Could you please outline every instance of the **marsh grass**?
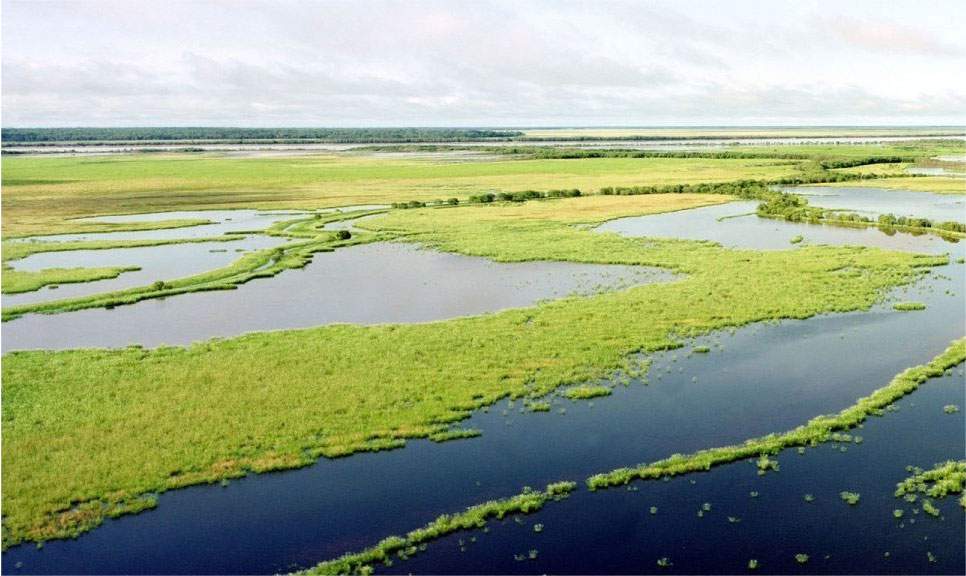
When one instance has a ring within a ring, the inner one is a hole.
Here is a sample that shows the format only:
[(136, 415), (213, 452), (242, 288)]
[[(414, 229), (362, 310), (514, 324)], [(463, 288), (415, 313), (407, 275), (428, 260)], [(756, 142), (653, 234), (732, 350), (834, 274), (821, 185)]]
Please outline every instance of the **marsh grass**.
[(920, 302), (898, 302), (893, 305), (893, 309), (900, 311), (918, 311), (926, 309), (926, 305)]
[[(608, 473), (591, 476), (586, 482), (591, 491), (626, 484), (633, 480), (649, 480), (708, 470), (714, 466), (749, 458), (758, 458), (759, 471), (768, 463), (772, 462), (768, 456), (790, 447), (814, 445), (829, 441), (834, 432), (853, 428), (878, 411), (917, 389), (930, 378), (943, 376), (947, 369), (966, 361), (966, 338), (953, 342), (945, 351), (927, 364), (910, 368), (898, 375), (886, 386), (859, 400), (854, 404), (834, 415), (815, 417), (806, 424), (788, 432), (748, 440), (744, 444), (703, 450), (689, 455), (674, 455), (666, 459), (634, 468), (621, 468)], [(964, 481), (957, 473), (954, 463), (927, 478), (949, 478), (936, 490), (951, 489)], [(843, 499), (851, 500), (844, 495), (853, 493), (843, 492)]]
[[(548, 485), (543, 491), (525, 489), (521, 494), (505, 499), (491, 501), (468, 508), (462, 512), (450, 515), (442, 515), (432, 522), (403, 536), (390, 536), (371, 547), (356, 553), (348, 553), (339, 558), (323, 562), (298, 574), (355, 574), (372, 569), (375, 565), (383, 564), (395, 554), (403, 550), (408, 558), (425, 549), (424, 545), (431, 541), (456, 532), (482, 529), (490, 519), (501, 520), (512, 515), (533, 513), (543, 508), (547, 503), (567, 497), (577, 487), (575, 482), (559, 482)], [(534, 560), (539, 552), (531, 549), (526, 557)]]
[[(391, 237), (434, 248), (510, 262), (548, 260), (656, 266), (678, 272), (678, 280), (586, 297), (565, 298), (525, 309), (424, 324), (363, 326), (343, 325), (259, 334), (174, 348), (11, 353), (3, 357), (3, 462), (4, 544), (71, 536), (100, 524), (105, 509), (122, 510), (141, 495), (255, 473), (307, 466), (320, 457), (341, 457), (359, 452), (400, 448), (408, 438), (424, 438), (506, 397), (533, 398), (567, 387), (589, 385), (628, 367), (628, 357), (683, 346), (682, 340), (755, 322), (865, 309), (880, 301), (887, 290), (917, 280), (923, 268), (947, 263), (948, 258), (859, 248), (806, 246), (795, 250), (763, 252), (724, 249), (711, 243), (628, 238), (576, 228), (575, 223), (597, 222), (621, 215), (657, 212), (726, 199), (683, 195), (574, 198), (500, 206), (484, 205), (398, 211), (361, 223), (350, 243)], [(191, 289), (217, 288), (307, 262), (312, 251), (338, 246), (327, 231), (323, 237), (294, 240), (282, 250), (248, 252), (236, 268), (189, 282), (170, 280), (161, 294), (130, 294), (131, 301)], [(644, 473), (661, 476), (746, 457), (755, 458), (799, 441), (792, 438), (764, 438), (758, 444), (676, 459)], [(810, 441), (836, 422), (821, 420), (803, 434)], [(846, 266), (863, 272), (854, 276), (836, 273)], [(549, 204), (557, 204), (563, 220), (556, 220)]]

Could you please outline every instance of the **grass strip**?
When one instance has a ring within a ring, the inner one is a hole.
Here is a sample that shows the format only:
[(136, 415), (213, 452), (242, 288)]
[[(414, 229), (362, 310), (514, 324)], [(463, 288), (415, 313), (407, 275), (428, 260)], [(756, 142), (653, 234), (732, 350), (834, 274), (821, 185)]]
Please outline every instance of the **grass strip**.
[(77, 268), (53, 268), (36, 271), (29, 271), (17, 270), (5, 267), (2, 276), (2, 294), (15, 294), (35, 291), (45, 286), (73, 283), (80, 283), (115, 278), (125, 272), (141, 270), (136, 266), (121, 267)]
[(859, 400), (853, 405), (837, 414), (815, 417), (806, 424), (788, 432), (747, 440), (744, 444), (707, 449), (687, 455), (676, 454), (666, 459), (632, 468), (622, 468), (606, 473), (594, 475), (585, 481), (590, 490), (602, 489), (626, 484), (633, 480), (650, 480), (709, 470), (711, 467), (749, 458), (765, 458), (789, 447), (815, 445), (828, 440), (834, 432), (853, 428), (873, 415), (880, 415), (885, 408), (904, 396), (913, 392), (929, 379), (941, 376), (950, 368), (966, 361), (966, 337), (953, 342), (944, 352), (926, 364), (910, 368), (898, 375), (886, 386)]
[(525, 488), (523, 492), (512, 497), (488, 502), (473, 506), (460, 513), (440, 516), (432, 522), (403, 536), (391, 536), (382, 540), (376, 545), (356, 553), (349, 553), (336, 559), (323, 562), (297, 574), (310, 575), (359, 574), (371, 573), (375, 564), (391, 566), (393, 555), (404, 560), (417, 554), (427, 542), (458, 532), (483, 528), (490, 519), (501, 520), (510, 515), (533, 513), (540, 510), (549, 502), (566, 498), (576, 487), (576, 483), (564, 481), (550, 484), (541, 492)]

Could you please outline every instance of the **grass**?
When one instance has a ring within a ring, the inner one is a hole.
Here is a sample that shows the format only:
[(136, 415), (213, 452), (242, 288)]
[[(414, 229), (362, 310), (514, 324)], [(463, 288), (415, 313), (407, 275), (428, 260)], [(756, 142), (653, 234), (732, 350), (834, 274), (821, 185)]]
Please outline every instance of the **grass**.
[(776, 178), (796, 174), (798, 167), (785, 161), (763, 159), (607, 158), (576, 160), (529, 160), (510, 157), (493, 160), (460, 163), (362, 155), (323, 155), (296, 157), (235, 158), (210, 155), (166, 154), (95, 157), (4, 156), (2, 160), (4, 193), (2, 199), (3, 230), (6, 236), (74, 231), (77, 224), (69, 218), (112, 213), (139, 213), (181, 209), (270, 208), (311, 208), (457, 197), (461, 199), (478, 193), (557, 189), (597, 190), (601, 186), (715, 182), (746, 178)]
[(926, 304), (919, 302), (900, 302), (893, 304), (893, 309), (900, 311), (918, 311), (926, 309)]
[(2, 293), (11, 294), (35, 291), (45, 286), (72, 283), (78, 283), (115, 278), (124, 272), (141, 270), (135, 266), (122, 267), (78, 268), (54, 268), (35, 271), (17, 270), (5, 267), (2, 276)]
[[(165, 220), (138, 222), (96, 222), (69, 220), (59, 221), (54, 234), (70, 234), (93, 233), (122, 232), (150, 231), (189, 227), (210, 224), (211, 220), (203, 219), (171, 219)], [(18, 231), (23, 229), (14, 215), (10, 220), (4, 219), (3, 224), (3, 239), (9, 239), (29, 235)], [(95, 216), (100, 214), (89, 214)]]
[[(941, 376), (950, 368), (966, 361), (966, 338), (954, 342), (941, 354), (927, 364), (911, 368), (898, 375), (886, 386), (859, 400), (854, 404), (834, 415), (816, 417), (806, 424), (788, 432), (751, 439), (740, 445), (728, 446), (704, 450), (688, 455), (674, 455), (666, 459), (634, 468), (623, 468), (587, 478), (587, 486), (593, 490), (627, 484), (633, 480), (649, 480), (707, 470), (714, 466), (751, 458), (765, 458), (789, 447), (813, 445), (830, 440), (834, 431), (850, 429), (860, 424), (870, 416), (880, 414), (883, 409), (902, 397), (914, 391), (930, 378)], [(843, 491), (841, 497), (851, 504), (858, 503), (858, 495)]]
[(232, 289), (253, 279), (271, 277), (285, 270), (303, 267), (309, 263), (315, 253), (378, 240), (382, 238), (379, 234), (359, 234), (346, 240), (339, 232), (325, 231), (321, 229), (325, 224), (334, 221), (358, 218), (359, 214), (334, 213), (312, 218), (277, 223), (267, 230), (268, 235), (288, 236), (294, 240), (281, 246), (248, 253), (227, 266), (184, 278), (166, 281), (159, 281), (149, 285), (79, 297), (8, 307), (2, 310), (3, 322), (31, 313), (59, 313), (99, 307), (109, 308), (136, 303), (144, 300), (202, 291)]
[(562, 393), (563, 396), (572, 400), (582, 400), (611, 395), (612, 391), (609, 387), (598, 385), (583, 385), (565, 389)]
[[(357, 553), (349, 553), (336, 559), (321, 563), (298, 574), (344, 574), (367, 573), (377, 564), (390, 565), (393, 555), (405, 559), (421, 551), (420, 546), (428, 542), (456, 532), (483, 528), (491, 518), (501, 520), (510, 515), (532, 513), (541, 509), (549, 502), (566, 498), (577, 485), (572, 482), (557, 482), (547, 486), (543, 492), (525, 489), (522, 493), (507, 499), (491, 501), (471, 507), (462, 512), (451, 515), (444, 515), (423, 527), (412, 531), (403, 536), (389, 536), (374, 546)], [(530, 550), (529, 559), (536, 559), (536, 550)]]
[(909, 501), (914, 501), (917, 495), (927, 496), (934, 499), (940, 499), (950, 495), (961, 495), (960, 504), (966, 509), (966, 495), (963, 490), (966, 485), (966, 460), (950, 461), (935, 465), (931, 470), (924, 470), (913, 467), (908, 468), (912, 475), (896, 485), (895, 498), (905, 498)]
[[(359, 224), (377, 233), (441, 249), (506, 261), (553, 260), (657, 266), (680, 272), (678, 281), (583, 297), (573, 297), (494, 314), (425, 324), (364, 326), (342, 325), (258, 334), (176, 348), (10, 353), (3, 358), (4, 545), (74, 535), (98, 525), (105, 517), (139, 508), (145, 496), (184, 486), (311, 464), (318, 458), (400, 447), (407, 438), (426, 437), (505, 397), (537, 398), (558, 388), (583, 385), (628, 368), (628, 355), (680, 345), (680, 339), (759, 321), (865, 309), (882, 299), (887, 289), (917, 280), (923, 267), (947, 263), (948, 258), (850, 247), (809, 246), (793, 250), (763, 252), (731, 250), (706, 242), (637, 239), (593, 232), (573, 224), (593, 222), (578, 205), (566, 210), (565, 222), (543, 214), (543, 201), (517, 205), (493, 205), (397, 211)], [(632, 197), (637, 213), (658, 212), (682, 201), (682, 196)], [(628, 212), (624, 205), (611, 205), (595, 218), (600, 221)], [(289, 258), (297, 261), (315, 242), (306, 239)], [(545, 202), (576, 203), (596, 200), (578, 198)], [(862, 272), (843, 276), (842, 268)]]

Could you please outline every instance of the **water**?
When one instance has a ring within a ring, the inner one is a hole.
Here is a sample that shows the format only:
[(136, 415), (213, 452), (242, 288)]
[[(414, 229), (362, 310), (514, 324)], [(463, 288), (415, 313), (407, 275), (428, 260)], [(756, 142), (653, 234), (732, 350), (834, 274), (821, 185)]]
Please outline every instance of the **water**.
[[(886, 189), (859, 187), (822, 187), (793, 188), (789, 191), (806, 196), (811, 204), (827, 208), (859, 212), (874, 216), (890, 213), (897, 216), (909, 216), (922, 217), (939, 222), (946, 221), (966, 222), (966, 196), (923, 192), (911, 193), (907, 191)], [(964, 180), (964, 191), (966, 191), (966, 180)]]
[(106, 232), (34, 236), (16, 241), (41, 241), (56, 242), (102, 240), (108, 241), (121, 240), (159, 240), (209, 238), (226, 234), (262, 230), (277, 222), (307, 216), (313, 213), (347, 212), (383, 208), (387, 207), (383, 205), (360, 205), (320, 210), (314, 212), (298, 211), (217, 210), (178, 211), (98, 217), (78, 219), (77, 222), (110, 222), (114, 223), (153, 222), (184, 219), (209, 220), (211, 224), (156, 230), (121, 232)]
[(201, 292), (160, 299), (154, 299), (112, 309), (99, 308), (51, 315), (33, 314), (3, 324), (3, 352), (35, 348), (118, 347), (139, 343), (145, 346), (182, 345), (215, 337), (227, 337), (255, 331), (308, 327), (339, 322), (366, 324), (397, 322), (425, 322), (532, 305), (541, 300), (557, 298), (574, 293), (590, 293), (600, 287), (612, 288), (670, 279), (670, 273), (639, 267), (550, 262), (498, 263), (486, 259), (420, 249), (413, 245), (384, 243), (357, 246), (314, 255), (313, 262), (303, 269), (287, 270), (273, 278), (254, 280), (233, 290)]
[[(552, 413), (519, 413), (520, 403), (493, 406), (462, 424), (483, 430), (483, 437), (441, 444), (411, 440), (405, 449), (319, 462), (309, 468), (234, 480), (228, 487), (199, 486), (160, 495), (158, 509), (133, 517), (117, 518), (76, 540), (48, 542), (42, 550), (22, 545), (3, 554), (6, 570), (20, 561), (22, 573), (280, 573), (363, 548), (390, 534), (402, 534), (450, 511), (568, 478), (580, 482), (590, 474), (791, 428), (816, 415), (838, 411), (883, 385), (904, 368), (929, 360), (966, 332), (966, 265), (957, 264), (939, 268), (912, 287), (896, 290), (893, 296), (928, 306), (922, 312), (896, 313), (888, 302), (870, 311), (744, 327), (733, 334), (715, 333), (688, 345), (711, 345), (710, 354), (688, 354), (688, 348), (653, 355), (648, 386), (636, 380), (609, 397), (576, 403), (554, 398)], [(891, 497), (906, 464), (930, 467), (935, 462), (964, 456), (964, 413), (942, 414), (943, 404), (965, 405), (962, 367), (900, 402), (900, 411), (872, 420), (855, 432), (865, 438), (844, 453), (829, 444), (798, 456), (793, 450), (780, 454), (781, 472), (759, 477), (750, 461), (666, 482), (638, 483), (639, 492), (622, 488), (590, 493), (582, 488), (520, 524), (492, 522), (492, 532), (455, 535), (429, 545), (429, 551), (379, 572), (488, 573), (582, 572), (657, 572), (656, 560), (667, 555), (675, 565), (667, 571), (733, 573), (746, 571), (747, 559), (758, 558), (762, 572), (964, 573), (962, 511), (951, 498), (939, 503), (946, 520), (937, 521), (921, 513), (903, 528), (892, 518), (892, 509), (912, 507)], [(840, 238), (842, 242), (901, 242), (904, 249), (963, 254), (962, 244), (947, 244), (931, 236), (887, 235), (875, 230), (837, 229), (745, 218), (716, 221), (726, 207), (741, 213), (741, 203), (636, 219), (639, 222), (663, 222), (672, 215), (692, 215), (675, 226), (663, 223), (668, 236), (697, 231), (712, 237), (725, 227), (730, 240), (748, 237), (763, 249), (790, 248), (788, 238), (801, 232), (812, 243), (822, 232), (862, 233)], [(412, 266), (407, 254), (378, 254), (386, 246), (372, 245), (320, 255), (297, 278), (330, 256), (352, 254), (352, 250), (376, 250), (351, 262), (374, 259), (370, 275), (400, 261), (403, 274)], [(429, 288), (401, 283), (430, 299), (457, 291), (450, 283), (447, 264), (429, 265), (415, 273)], [(12, 327), (30, 318), (72, 318), (88, 312), (104, 312), (101, 332), (121, 329), (132, 320), (115, 316), (136, 306), (51, 316), (30, 316), (4, 325), (5, 347)], [(276, 285), (289, 274), (263, 282), (265, 291), (252, 300), (269, 297), (276, 288), (287, 298), (293, 293)], [(862, 493), (861, 504), (849, 508), (837, 495), (843, 489)], [(186, 303), (202, 296), (230, 296), (230, 292), (192, 295), (157, 304)], [(540, 550), (536, 561), (516, 562), (513, 557), (530, 549)], [(226, 303), (207, 303), (191, 310), (215, 314)], [(453, 257), (410, 247), (389, 245), (421, 255)], [(412, 315), (435, 308), (414, 298)], [(704, 519), (695, 513), (707, 501), (714, 508)], [(804, 568), (795, 564), (795, 553), (812, 557)], [(335, 283), (365, 291), (367, 283)], [(804, 504), (803, 493), (814, 493), (817, 502)], [(182, 312), (163, 315), (165, 323), (183, 316)], [(940, 561), (929, 565), (925, 552), (932, 551)], [(338, 268), (318, 267), (322, 278)], [(535, 522), (545, 523), (543, 533), (532, 531)]]
[(246, 252), (274, 247), (283, 244), (288, 239), (268, 236), (249, 236), (226, 242), (205, 242), (104, 250), (86, 250), (38, 253), (9, 263), (16, 270), (37, 271), (48, 268), (109, 267), (138, 266), (141, 270), (122, 273), (118, 278), (83, 283), (62, 284), (56, 289), (46, 287), (36, 291), (18, 294), (6, 294), (2, 296), (2, 306), (7, 307), (89, 295), (147, 285), (159, 280), (171, 280), (205, 272), (231, 264)]
[[(366, 547), (386, 535), (404, 533), (444, 513), (562, 479), (581, 480), (594, 473), (791, 428), (818, 414), (837, 411), (885, 384), (903, 368), (929, 360), (965, 331), (963, 298), (946, 295), (944, 289), (964, 285), (964, 265), (954, 265), (903, 295), (929, 305), (914, 317), (882, 306), (871, 311), (744, 327), (733, 335), (715, 334), (694, 343), (712, 345), (711, 353), (688, 355), (688, 349), (656, 354), (647, 387), (637, 381), (591, 403), (555, 399), (552, 413), (523, 413), (503, 402), (463, 424), (484, 430), (480, 438), (440, 444), (414, 440), (403, 450), (322, 461), (309, 468), (236, 480), (227, 487), (201, 486), (163, 494), (155, 511), (111, 521), (76, 540), (48, 542), (41, 551), (25, 545), (4, 553), (5, 566), (20, 561), (28, 573), (264, 573), (286, 571)], [(924, 552), (899, 557), (899, 541), (916, 531), (891, 533), (892, 492), (906, 464), (926, 465), (963, 455), (963, 414), (943, 415), (942, 404), (963, 404), (962, 376), (931, 382), (902, 404), (902, 409), (856, 432), (867, 439), (844, 454), (822, 448), (802, 457), (787, 451), (779, 457), (783, 471), (759, 479), (747, 461), (671, 482), (643, 484), (636, 494), (617, 489), (591, 494), (582, 491), (566, 502), (552, 504), (520, 529), (513, 522), (479, 537), (479, 545), (458, 554), (454, 537), (431, 545), (427, 554), (396, 564), (391, 572), (656, 572), (655, 558), (670, 555), (680, 571), (736, 572), (735, 563), (759, 557), (765, 571), (790, 572), (790, 555), (802, 550), (815, 558), (809, 570), (854, 571), (888, 549), (896, 554), (891, 568), (874, 565), (878, 571), (957, 573), (963, 535), (960, 511), (949, 499), (941, 505), (948, 515), (945, 524), (922, 523), (944, 565), (923, 566)], [(861, 506), (850, 510), (836, 495), (846, 489), (863, 493)], [(541, 550), (539, 562), (516, 564), (512, 555), (534, 548)], [(708, 518), (696, 519), (695, 510), (706, 500), (716, 509)], [(804, 492), (817, 494), (816, 508), (807, 508), (800, 500)], [(832, 551), (835, 563), (820, 564), (820, 555)], [(651, 520), (646, 510), (658, 505), (663, 515)], [(544, 534), (533, 534), (532, 522), (546, 523)], [(759, 501), (746, 502), (750, 489), (763, 493)], [(727, 524), (725, 515), (742, 516), (740, 525)], [(910, 403), (925, 407), (924, 414), (910, 410)], [(852, 549), (849, 556), (839, 551), (844, 542)], [(836, 531), (819, 527), (834, 522)]]
[(789, 249), (795, 247), (790, 241), (801, 235), (805, 240), (798, 246), (810, 244), (875, 246), (879, 248), (928, 253), (945, 253), (954, 249), (957, 245), (936, 235), (925, 234), (917, 236), (905, 233), (888, 234), (874, 227), (852, 228), (789, 222), (758, 217), (754, 214), (758, 201), (739, 201), (720, 205), (662, 214), (615, 219), (601, 225), (595, 230), (637, 237), (644, 236), (714, 241), (728, 247), (763, 250)]

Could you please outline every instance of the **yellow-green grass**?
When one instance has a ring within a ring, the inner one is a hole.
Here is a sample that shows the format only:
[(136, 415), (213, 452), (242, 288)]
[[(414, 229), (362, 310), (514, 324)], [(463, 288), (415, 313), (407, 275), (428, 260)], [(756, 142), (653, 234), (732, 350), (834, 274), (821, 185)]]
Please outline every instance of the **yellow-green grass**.
[(498, 160), (458, 163), (348, 155), (325, 155), (296, 157), (238, 158), (183, 154), (150, 156), (68, 157), (39, 157), (17, 156), (3, 158), (3, 233), (8, 236), (73, 231), (78, 224), (64, 219), (91, 215), (151, 212), (179, 209), (270, 208), (308, 208), (467, 196), (478, 192), (538, 190), (575, 187), (589, 192), (603, 186), (717, 182), (739, 179), (768, 179), (794, 175), (799, 171), (793, 163), (767, 159), (603, 158), (572, 160), (522, 160), (509, 156)]
[[(809, 247), (765, 252), (730, 250), (707, 242), (637, 239), (598, 233), (547, 218), (526, 219), (526, 210), (542, 211), (538, 202), (516, 206), (476, 206), (398, 211), (361, 223), (384, 234), (451, 251), (490, 257), (502, 261), (555, 260), (659, 266), (681, 272), (680, 280), (585, 297), (571, 297), (528, 308), (425, 324), (360, 326), (344, 325), (256, 334), (180, 348), (14, 352), (2, 358), (4, 544), (74, 535), (98, 525), (104, 517), (142, 509), (154, 503), (146, 494), (258, 472), (309, 465), (318, 457), (397, 447), (407, 438), (425, 437), (506, 396), (537, 398), (563, 386), (584, 384), (626, 367), (630, 353), (665, 348), (687, 337), (758, 321), (864, 309), (881, 300), (887, 289), (916, 280), (924, 266), (945, 264), (948, 258), (850, 247)], [(524, 210), (523, 214), (505, 218), (500, 212)]]
[[(768, 456), (790, 447), (812, 446), (831, 439), (836, 431), (847, 430), (859, 425), (872, 415), (880, 415), (886, 407), (916, 390), (929, 379), (941, 376), (949, 369), (966, 361), (966, 337), (955, 341), (941, 354), (926, 364), (910, 368), (895, 377), (889, 384), (858, 400), (854, 404), (834, 415), (817, 416), (807, 423), (787, 432), (747, 440), (743, 444), (708, 449), (686, 455), (677, 454), (666, 459), (632, 468), (623, 468), (587, 478), (587, 486), (593, 490), (623, 485), (635, 480), (650, 480), (708, 470), (714, 466), (745, 459), (759, 457), (765, 464), (758, 467), (764, 471), (773, 466)], [(959, 491), (963, 489), (959, 478)]]
[[(65, 220), (61, 217), (50, 217), (57, 223), (56, 230), (51, 233), (62, 234), (150, 231), (203, 225), (212, 223), (206, 219), (174, 219), (144, 222), (93, 222), (87, 221)], [(17, 233), (20, 228), (20, 223), (14, 215), (10, 220), (9, 227), (12, 231), (8, 231), (8, 220), (4, 220), (3, 238), (6, 239), (29, 235), (25, 233)], [(4, 190), (4, 198), (8, 192)]]
[[(743, 445), (710, 449), (690, 455), (675, 455), (668, 459), (636, 469), (624, 469), (588, 478), (587, 485), (592, 490), (626, 483), (634, 479), (654, 479), (707, 470), (712, 466), (758, 456), (761, 460), (760, 470), (764, 472), (777, 466), (768, 456), (786, 447), (815, 445), (820, 442), (852, 437), (832, 432), (852, 427), (874, 414), (881, 414), (883, 408), (915, 390), (928, 379), (942, 375), (950, 368), (966, 360), (966, 338), (951, 344), (949, 348), (926, 365), (907, 369), (887, 385), (835, 416), (821, 416), (791, 432), (748, 440)], [(321, 563), (299, 574), (352, 574), (364, 572), (378, 563), (390, 564), (394, 552), (403, 560), (419, 552), (414, 546), (459, 530), (482, 528), (489, 517), (501, 517), (508, 513), (528, 513), (538, 511), (553, 495), (566, 496), (577, 487), (571, 482), (558, 482), (547, 487), (545, 492), (526, 491), (514, 497), (473, 506), (462, 513), (442, 516), (427, 526), (408, 533), (406, 537), (391, 536), (360, 552), (346, 554), (336, 559)], [(894, 495), (914, 502), (919, 494), (939, 499), (951, 494), (961, 494), (966, 483), (966, 461), (947, 461), (927, 471), (911, 467), (913, 475), (898, 484)], [(858, 501), (858, 494), (843, 492), (842, 497), (853, 503)], [(703, 510), (709, 510), (711, 505), (705, 504)], [(966, 508), (966, 499), (960, 502)]]
[(107, 250), (127, 248), (147, 247), (183, 243), (216, 242), (238, 240), (236, 236), (225, 235), (207, 238), (196, 238), (153, 240), (94, 240), (51, 242), (27, 241), (4, 241), (0, 250), (4, 262), (25, 258), (31, 255), (40, 253), (85, 250)]
[[(837, 182), (832, 185), (839, 187), (862, 187), (895, 189), (913, 191), (931, 192), (941, 194), (961, 195), (966, 194), (966, 178), (950, 176), (923, 176), (917, 177), (884, 178), (880, 179)], [(820, 187), (823, 184), (815, 184)]]
[(493, 519), (501, 520), (510, 515), (529, 514), (539, 511), (549, 502), (567, 498), (577, 483), (565, 481), (550, 484), (542, 492), (526, 489), (521, 493), (511, 497), (487, 502), (470, 507), (459, 513), (442, 515), (424, 527), (411, 531), (404, 536), (392, 536), (385, 538), (375, 545), (360, 552), (346, 554), (339, 558), (321, 563), (297, 574), (353, 574), (370, 572), (375, 564), (392, 565), (394, 555), (403, 560), (416, 555), (426, 543), (455, 532), (480, 529), (486, 526), (488, 520)]
[(53, 268), (36, 271), (17, 270), (7, 267), (3, 267), (2, 278), (2, 293), (9, 294), (29, 292), (37, 290), (45, 286), (72, 283), (80, 283), (115, 278), (124, 272), (140, 270), (135, 266), (127, 266), (125, 267), (70, 268)]

